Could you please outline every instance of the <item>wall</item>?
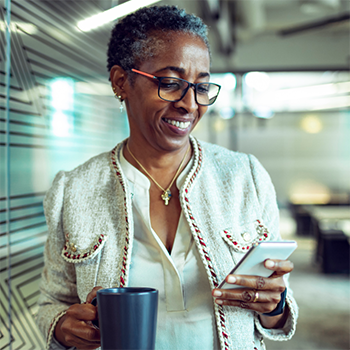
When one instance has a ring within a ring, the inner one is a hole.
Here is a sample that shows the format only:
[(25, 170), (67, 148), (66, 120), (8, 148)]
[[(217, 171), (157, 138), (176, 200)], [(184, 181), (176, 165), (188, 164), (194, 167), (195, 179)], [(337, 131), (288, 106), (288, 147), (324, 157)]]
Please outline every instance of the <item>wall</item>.
[[(255, 155), (268, 171), (276, 188), (277, 197), (281, 205), (287, 205), (293, 193), (301, 191), (305, 193), (317, 193), (326, 192), (343, 198), (350, 194), (350, 183), (349, 179), (350, 169), (350, 113), (346, 110), (314, 112), (312, 114), (320, 120), (322, 127), (319, 133), (311, 134), (301, 128), (301, 122), (309, 113), (305, 112), (283, 113), (276, 113), (272, 119), (258, 119), (250, 113), (239, 113), (229, 120), (224, 120), (206, 115), (194, 133), (200, 139), (217, 143), (224, 147)], [(208, 127), (216, 128), (212, 133), (208, 132)]]

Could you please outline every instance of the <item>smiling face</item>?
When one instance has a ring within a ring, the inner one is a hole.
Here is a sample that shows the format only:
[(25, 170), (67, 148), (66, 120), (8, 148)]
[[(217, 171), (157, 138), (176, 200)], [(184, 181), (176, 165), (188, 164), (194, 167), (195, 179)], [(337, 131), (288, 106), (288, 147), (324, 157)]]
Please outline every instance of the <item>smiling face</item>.
[[(188, 146), (190, 133), (206, 111), (208, 107), (197, 105), (194, 91), (191, 87), (181, 101), (175, 102), (170, 102), (160, 99), (158, 95), (158, 80), (136, 74), (131, 82), (126, 79), (120, 91), (126, 104), (130, 128), (130, 141), (145, 150), (150, 147), (158, 151), (172, 152)], [(193, 83), (205, 82), (209, 81), (209, 70), (210, 60), (208, 48), (201, 38), (185, 33), (173, 33), (166, 35), (162, 34), (162, 44), (154, 57), (140, 64), (136, 69), (158, 77), (174, 77), (181, 78)], [(111, 69), (111, 78), (113, 86), (117, 86), (116, 71)], [(172, 38), (167, 41), (167, 37)]]

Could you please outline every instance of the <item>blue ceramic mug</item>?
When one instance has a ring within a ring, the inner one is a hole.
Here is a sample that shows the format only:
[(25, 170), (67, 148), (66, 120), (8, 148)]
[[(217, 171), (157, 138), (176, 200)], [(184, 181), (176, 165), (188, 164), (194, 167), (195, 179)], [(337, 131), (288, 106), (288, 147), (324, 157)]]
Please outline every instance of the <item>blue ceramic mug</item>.
[(98, 321), (92, 322), (100, 329), (102, 350), (132, 350), (154, 350), (157, 324), (158, 298), (158, 291), (151, 288), (140, 288), (127, 287), (123, 288), (115, 288), (101, 289), (97, 291), (97, 295), (91, 303), (98, 307)]

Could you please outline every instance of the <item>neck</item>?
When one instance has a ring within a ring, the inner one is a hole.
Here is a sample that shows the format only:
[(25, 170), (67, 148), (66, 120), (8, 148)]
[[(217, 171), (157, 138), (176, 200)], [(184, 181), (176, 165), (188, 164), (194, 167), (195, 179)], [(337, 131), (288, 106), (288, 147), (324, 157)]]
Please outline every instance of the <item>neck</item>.
[[(158, 150), (153, 148), (149, 149), (145, 149), (133, 143), (131, 138), (126, 141), (129, 145), (123, 149), (123, 154), (126, 160), (142, 172), (145, 173), (144, 171), (132, 156), (133, 155), (138, 161), (147, 171), (148, 173), (158, 181), (160, 185), (167, 186), (176, 173), (182, 161), (184, 160), (181, 168), (181, 172), (185, 168), (192, 155), (191, 148), (188, 152), (190, 145), (190, 141), (180, 148), (174, 151)], [(132, 154), (131, 156), (128, 150), (128, 146)]]
[[(131, 152), (142, 165), (149, 171), (160, 171), (163, 169), (167, 169), (168, 171), (172, 169), (177, 169), (190, 145), (190, 140), (185, 144), (179, 148), (175, 150), (170, 151), (151, 147), (146, 148), (138, 144), (133, 142), (131, 138), (126, 141), (128, 144), (128, 146)], [(133, 158), (129, 153), (126, 146), (124, 147), (123, 154), (128, 161), (135, 166), (136, 162)], [(190, 150), (187, 155), (184, 164), (186, 164), (191, 157), (192, 152)], [(140, 166), (136, 166), (138, 168)]]

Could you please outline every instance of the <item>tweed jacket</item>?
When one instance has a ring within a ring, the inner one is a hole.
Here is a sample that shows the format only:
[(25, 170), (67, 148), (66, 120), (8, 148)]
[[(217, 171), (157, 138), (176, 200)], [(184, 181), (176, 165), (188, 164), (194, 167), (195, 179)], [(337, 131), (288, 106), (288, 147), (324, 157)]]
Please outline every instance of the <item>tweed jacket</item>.
[[(118, 155), (122, 148), (122, 142), (112, 151), (98, 155), (72, 171), (58, 173), (45, 199), (44, 204), (49, 233), (45, 249), (45, 266), (43, 270), (37, 322), (47, 341), (48, 349), (62, 348), (52, 338), (54, 327), (71, 304), (85, 302), (87, 295), (94, 286), (110, 287), (128, 285), (128, 276), (134, 235), (131, 193), (126, 179), (120, 166)], [(221, 147), (198, 141), (191, 137), (194, 153), (194, 163), (180, 191), (181, 206), (205, 268), (211, 288), (215, 288), (242, 257), (253, 243), (265, 240), (280, 240), (279, 229), (279, 217), (274, 189), (268, 174), (254, 156), (230, 151)], [(286, 304), (291, 312), (284, 328), (271, 330), (263, 328), (256, 312), (236, 307), (216, 305), (213, 301), (213, 309), (221, 349), (249, 350), (264, 349), (263, 337), (275, 340), (289, 340), (295, 332), (298, 309), (286, 279), (288, 289)]]

